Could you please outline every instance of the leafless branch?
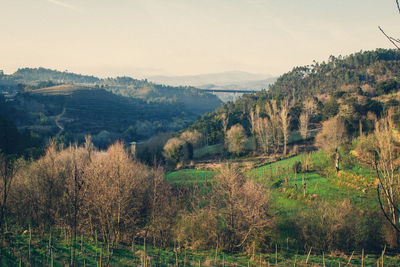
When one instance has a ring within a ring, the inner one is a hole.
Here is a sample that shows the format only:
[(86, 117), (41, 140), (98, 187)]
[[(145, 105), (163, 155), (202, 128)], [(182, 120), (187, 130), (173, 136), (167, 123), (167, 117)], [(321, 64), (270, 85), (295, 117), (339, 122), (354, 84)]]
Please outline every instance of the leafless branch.
[(381, 209), (383, 213), (386, 218), (395, 229), (398, 232), (400, 232), (400, 229), (394, 224), (389, 216), (386, 212), (383, 205), (380, 195), (380, 192), (379, 187), (378, 185), (377, 190), (378, 198), (380, 206)]
[[(379, 26), (378, 27), (380, 30), (385, 36), (396, 48), (400, 50), (400, 40), (398, 39), (396, 39), (386, 34), (383, 29)], [(399, 0), (395, 0), (397, 1)]]

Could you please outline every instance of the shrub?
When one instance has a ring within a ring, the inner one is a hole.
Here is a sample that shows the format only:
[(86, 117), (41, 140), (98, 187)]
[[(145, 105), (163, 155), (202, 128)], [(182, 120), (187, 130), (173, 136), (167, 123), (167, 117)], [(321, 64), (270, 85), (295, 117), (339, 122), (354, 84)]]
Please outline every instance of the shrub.
[(294, 163), (292, 167), (294, 173), (301, 173), (302, 171), (302, 163), (301, 161), (298, 161), (294, 162)]
[(356, 159), (354, 155), (350, 154), (345, 154), (342, 159), (341, 164), (342, 169), (347, 170), (349, 170), (354, 168)]

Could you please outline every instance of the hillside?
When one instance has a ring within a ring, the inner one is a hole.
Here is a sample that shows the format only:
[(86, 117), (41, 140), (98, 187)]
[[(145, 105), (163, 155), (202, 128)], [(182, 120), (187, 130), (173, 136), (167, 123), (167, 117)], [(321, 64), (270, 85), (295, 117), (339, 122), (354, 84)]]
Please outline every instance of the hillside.
[(327, 93), (331, 94), (335, 92), (342, 91), (346, 92), (362, 90), (363, 92), (370, 93), (371, 87), (375, 88), (378, 83), (390, 79), (398, 79), (400, 62), (400, 52), (397, 50), (378, 49), (374, 51), (363, 51), (346, 56), (330, 56), (327, 62), (318, 63), (316, 62), (312, 65), (308, 66), (296, 67), (291, 71), (281, 76), (270, 88), (271, 93), (278, 95), (296, 94), (297, 96), (304, 97), (312, 95), (314, 96)]
[(146, 139), (159, 132), (180, 130), (197, 117), (197, 113), (184, 111), (178, 103), (171, 104), (167, 103), (148, 103), (144, 100), (116, 95), (103, 89), (95, 89), (86, 87), (69, 85), (61, 85), (52, 87), (39, 89), (17, 94), (13, 107), (25, 115), (25, 119), (15, 121), (20, 129), (26, 128), (47, 136), (53, 136), (57, 134), (61, 127), (57, 126), (56, 119), (62, 126), (62, 134), (70, 141), (77, 140), (81, 141), (85, 135), (91, 134), (96, 145), (104, 146), (117, 139), (123, 139), (128, 142)]
[(45, 138), (56, 136), (64, 142), (82, 141), (85, 135), (91, 134), (96, 145), (104, 146), (118, 139), (122, 139), (127, 142), (145, 140), (160, 132), (177, 131), (192, 123), (198, 116), (215, 109), (222, 103), (217, 97), (192, 87), (175, 87), (159, 85), (150, 83), (145, 80), (138, 80), (128, 77), (122, 77), (102, 79), (95, 77), (40, 68), (34, 69), (25, 68), (17, 70), (13, 75), (0, 75), (0, 89), (7, 100), (7, 106), (15, 110), (14, 115), (0, 114), (15, 124), (21, 130), (29, 130)]
[(42, 68), (24, 68), (18, 70), (11, 75), (6, 75), (0, 76), (0, 90), (3, 83), (5, 89), (11, 86), (5, 87), (11, 83), (14, 83), (14, 85), (23, 84), (27, 85), (28, 89), (37, 89), (42, 87), (46, 87), (63, 84), (75, 84), (88, 87), (102, 88), (106, 90), (123, 96), (143, 99), (148, 102), (163, 103), (178, 103), (183, 104), (182, 109), (187, 112), (193, 112), (199, 114), (211, 111), (223, 103), (215, 96), (204, 92), (194, 87), (181, 87), (168, 86), (152, 83), (145, 80), (140, 80), (129, 77), (121, 77), (101, 79), (97, 77), (53, 70)]
[(390, 101), (381, 101), (379, 96), (397, 91), (400, 87), (399, 79), (400, 59), (400, 51), (379, 49), (375, 51), (360, 52), (344, 57), (335, 57), (331, 56), (328, 62), (316, 63), (311, 66), (296, 67), (291, 71), (282, 75), (268, 89), (252, 94), (245, 95), (234, 102), (226, 103), (214, 112), (207, 114), (201, 119), (193, 124), (189, 129), (196, 129), (206, 135), (209, 143), (215, 144), (223, 141), (223, 131), (221, 121), (221, 114), (227, 114), (229, 120), (228, 129), (239, 122), (245, 129), (247, 134), (251, 133), (250, 112), (258, 106), (261, 117), (267, 117), (266, 103), (272, 100), (276, 101), (278, 108), (283, 98), (289, 98), (292, 104), (289, 114), (291, 118), (290, 129), (295, 132), (299, 126), (299, 117), (304, 108), (304, 100), (311, 98), (315, 102), (316, 108), (310, 119), (311, 129), (319, 128), (320, 122), (332, 116), (339, 114), (345, 118), (348, 130), (353, 135), (359, 133), (360, 121), (365, 132), (373, 128), (373, 121), (366, 119), (369, 111), (379, 117), (390, 106), (399, 106), (398, 99), (392, 97)]

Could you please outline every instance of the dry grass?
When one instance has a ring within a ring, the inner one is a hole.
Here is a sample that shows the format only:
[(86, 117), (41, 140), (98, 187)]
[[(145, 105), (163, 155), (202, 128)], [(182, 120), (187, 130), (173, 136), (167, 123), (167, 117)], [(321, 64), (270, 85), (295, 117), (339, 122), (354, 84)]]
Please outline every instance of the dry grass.
[(67, 84), (63, 84), (65, 85), (60, 85), (43, 88), (38, 89), (30, 91), (33, 93), (49, 95), (70, 95), (75, 91), (82, 90), (86, 90), (91, 89), (90, 87), (86, 87), (77, 85)]

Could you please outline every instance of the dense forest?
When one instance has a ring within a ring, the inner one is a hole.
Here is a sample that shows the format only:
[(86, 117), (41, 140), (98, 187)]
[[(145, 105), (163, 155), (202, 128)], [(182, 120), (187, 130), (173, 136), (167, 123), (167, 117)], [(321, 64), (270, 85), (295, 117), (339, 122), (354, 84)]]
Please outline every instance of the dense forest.
[[(85, 135), (84, 142), (66, 144), (55, 138), (49, 141), (43, 154), (31, 159), (20, 152), (7, 150), (9, 142), (2, 143), (0, 170), (2, 182), (1, 213), (2, 263), (10, 265), (58, 265), (81, 266), (88, 265), (195, 266), (290, 266), (362, 265), (398, 266), (400, 237), (400, 118), (399, 51), (379, 49), (338, 58), (331, 56), (327, 62), (296, 68), (280, 77), (268, 90), (246, 95), (233, 102), (229, 102), (206, 114), (190, 125), (173, 133), (161, 133), (142, 143), (125, 144), (118, 141), (109, 146), (99, 147), (92, 143), (98, 136)], [(99, 107), (115, 102), (124, 112), (121, 120), (133, 119), (154, 102), (114, 94), (101, 88), (112, 88), (111, 79), (95, 88), (85, 88), (81, 85), (54, 85), (50, 87), (23, 89), (35, 103), (16, 98), (32, 108), (48, 97), (56, 115), (66, 106), (66, 117), (75, 119), (65, 125), (66, 129), (97, 127), (90, 122), (98, 115), (110, 127), (118, 128), (122, 121), (114, 121), (113, 107), (104, 112), (96, 106), (101, 100)], [(180, 116), (164, 102), (165, 108), (158, 101), (157, 108), (167, 113), (158, 116)], [(135, 86), (135, 80), (117, 78), (119, 85)], [(19, 132), (14, 142), (36, 136)], [(3, 100), (5, 114), (14, 107)], [(128, 108), (131, 100), (141, 108), (136, 110)], [(93, 91), (106, 95), (99, 100), (94, 97)], [(13, 147), (30, 147), (22, 143)], [(13, 121), (0, 120), (5, 125)], [(97, 107), (86, 111), (91, 104)], [(15, 125), (7, 127), (15, 132)], [(55, 84), (64, 82), (54, 79)]]

